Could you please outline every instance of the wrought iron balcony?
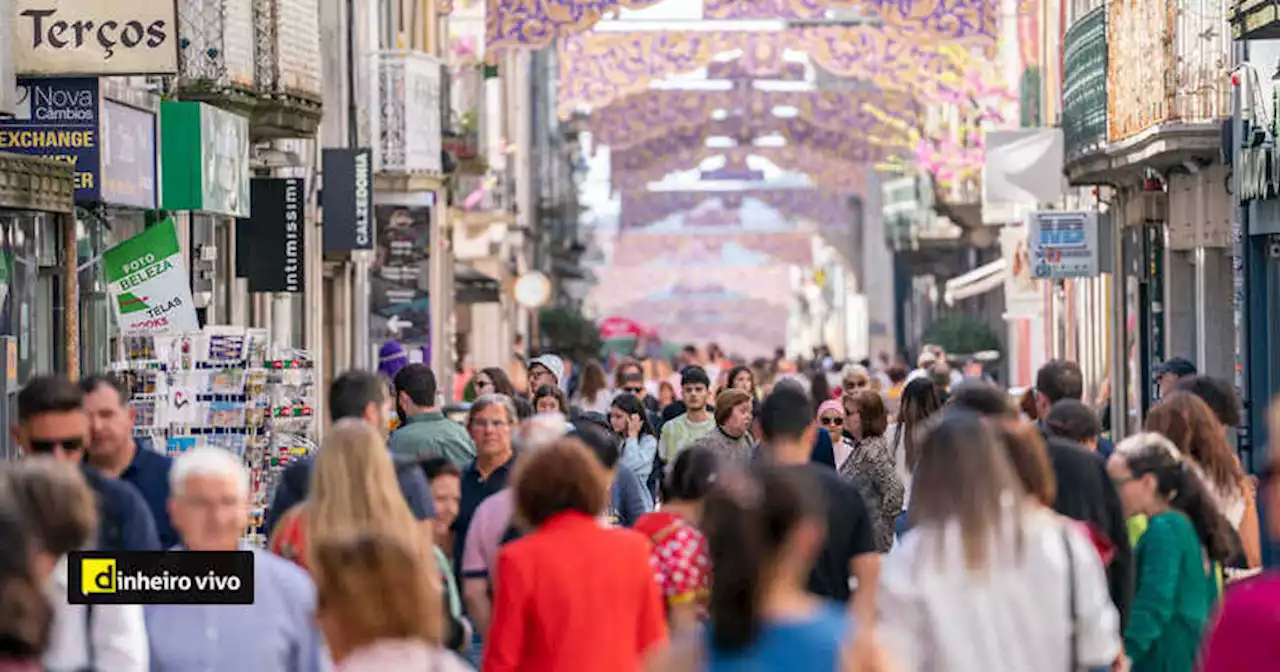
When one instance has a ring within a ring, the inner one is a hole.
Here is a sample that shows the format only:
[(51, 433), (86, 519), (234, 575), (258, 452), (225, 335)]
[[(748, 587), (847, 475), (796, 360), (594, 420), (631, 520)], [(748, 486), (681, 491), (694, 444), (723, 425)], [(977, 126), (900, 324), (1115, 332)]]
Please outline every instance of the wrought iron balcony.
[(1107, 114), (1107, 8), (1105, 4), (1085, 14), (1066, 30), (1063, 42), (1064, 64), (1062, 95), (1062, 122), (1064, 137), (1064, 153), (1069, 160), (1098, 148), (1106, 142), (1108, 129)]
[(373, 63), (374, 86), (370, 88), (373, 96), (374, 144), (375, 170), (380, 173), (397, 175), (438, 174), (442, 171), (442, 100), (443, 61), (424, 53), (415, 51), (381, 51), (374, 54)]
[(184, 99), (199, 100), (232, 110), (249, 118), (253, 140), (314, 136), (321, 118), (321, 86), (318, 0), (179, 0), (180, 64), (178, 91)]

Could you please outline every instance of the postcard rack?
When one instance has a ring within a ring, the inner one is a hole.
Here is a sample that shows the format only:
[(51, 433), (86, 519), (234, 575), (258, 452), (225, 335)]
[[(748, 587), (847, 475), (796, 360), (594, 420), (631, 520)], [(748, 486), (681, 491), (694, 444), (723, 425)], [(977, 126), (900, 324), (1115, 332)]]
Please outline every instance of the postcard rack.
[(200, 331), (170, 334), (123, 334), (124, 357), (112, 367), (130, 389), (138, 444), (174, 456), (199, 446), (213, 446), (236, 453), (250, 470), (254, 520), (246, 541), (259, 546), (266, 544), (260, 524), (283, 467), (314, 452), (316, 445), (313, 411), (317, 384), (311, 358), (306, 351), (270, 346), (266, 330), (219, 327), (209, 327)]

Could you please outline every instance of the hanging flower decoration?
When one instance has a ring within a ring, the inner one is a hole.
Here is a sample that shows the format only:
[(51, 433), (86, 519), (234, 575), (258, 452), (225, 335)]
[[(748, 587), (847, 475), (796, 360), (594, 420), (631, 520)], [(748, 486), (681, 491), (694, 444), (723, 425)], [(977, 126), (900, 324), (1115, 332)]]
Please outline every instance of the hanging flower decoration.
[(456, 76), (460, 75), (464, 69), (476, 67), (481, 64), (476, 39), (472, 36), (459, 36), (451, 39), (449, 57), (451, 72)]
[(1007, 87), (999, 69), (994, 63), (978, 58), (962, 47), (947, 46), (940, 49), (955, 65), (940, 77), (938, 93), (925, 104), (947, 106), (959, 113), (930, 129), (917, 128), (883, 110), (868, 106), (864, 109), (877, 117), (884, 125), (886, 136), (874, 141), (878, 144), (902, 147), (904, 154), (877, 165), (877, 169), (891, 173), (924, 172), (932, 176), (940, 187), (947, 188), (955, 184), (979, 179), (985, 158), (984, 128), (1005, 124), (1011, 107), (1018, 102), (1018, 96)]

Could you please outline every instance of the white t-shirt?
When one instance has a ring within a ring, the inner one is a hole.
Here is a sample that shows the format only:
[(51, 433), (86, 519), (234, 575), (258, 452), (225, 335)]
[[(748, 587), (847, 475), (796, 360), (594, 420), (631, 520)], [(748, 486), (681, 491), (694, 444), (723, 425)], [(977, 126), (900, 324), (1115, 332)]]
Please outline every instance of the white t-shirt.
[[(991, 541), (992, 554), (984, 575), (967, 571), (958, 521), (944, 527), (916, 527), (902, 537), (884, 561), (878, 603), (880, 616), (878, 626), (886, 647), (901, 672), (1017, 672), (1069, 670), (1069, 644), (1073, 629), (1077, 642), (1077, 664), (1082, 668), (1111, 665), (1122, 647), (1118, 614), (1110, 598), (1105, 572), (1096, 550), (1083, 531), (1044, 507), (1022, 509), (1022, 556), (1016, 556), (1013, 533)], [(1068, 567), (1074, 567), (1076, 620), (1070, 624)], [(945, 535), (941, 554), (937, 543), (939, 535)]]
[[(58, 562), (45, 591), (55, 614), (49, 645), (42, 658), (43, 668), (52, 672), (71, 672), (90, 668), (90, 646), (95, 669), (113, 672), (147, 672), (149, 668), (149, 646), (142, 606), (134, 604), (108, 605), (94, 605), (91, 620), (86, 611), (88, 606), (68, 603), (68, 559), (64, 556)], [(87, 631), (92, 622), (92, 632)]]

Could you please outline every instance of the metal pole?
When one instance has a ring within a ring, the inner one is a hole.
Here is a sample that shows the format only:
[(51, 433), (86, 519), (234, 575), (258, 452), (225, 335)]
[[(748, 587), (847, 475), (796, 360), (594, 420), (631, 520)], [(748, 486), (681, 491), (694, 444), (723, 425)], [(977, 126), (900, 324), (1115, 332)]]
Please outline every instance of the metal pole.
[[(1112, 229), (1112, 269), (1109, 313), (1112, 317), (1110, 337), (1111, 421), (1112, 440), (1117, 442), (1127, 436), (1128, 422), (1128, 384), (1127, 377), (1128, 363), (1126, 299), (1127, 289), (1124, 251), (1126, 203), (1124, 195), (1118, 193), (1113, 206), (1108, 212), (1107, 224)], [(1134, 384), (1143, 384), (1140, 380)]]
[(1197, 174), (1196, 189), (1197, 209), (1195, 220), (1194, 277), (1195, 317), (1196, 362), (1200, 370), (1205, 373), (1217, 373), (1210, 365), (1208, 360), (1207, 335), (1207, 308), (1205, 304), (1207, 299), (1206, 274), (1206, 251), (1204, 245), (1204, 230), (1208, 216), (1205, 189), (1206, 175), (1200, 170)]
[(61, 223), (64, 261), (63, 269), (63, 312), (65, 367), (66, 374), (73, 380), (80, 378), (79, 344), (80, 337), (79, 322), (79, 291), (77, 267), (78, 252), (77, 243), (77, 219), (74, 214), (62, 215)]
[[(353, 251), (351, 257), (354, 272), (352, 309), (353, 313), (352, 368), (369, 370), (373, 368), (369, 328), (371, 251)], [(356, 64), (356, 0), (346, 0), (347, 94), (347, 146), (353, 149), (359, 147), (358, 113), (356, 86), (358, 79)], [(372, 114), (379, 113), (375, 109)]]

